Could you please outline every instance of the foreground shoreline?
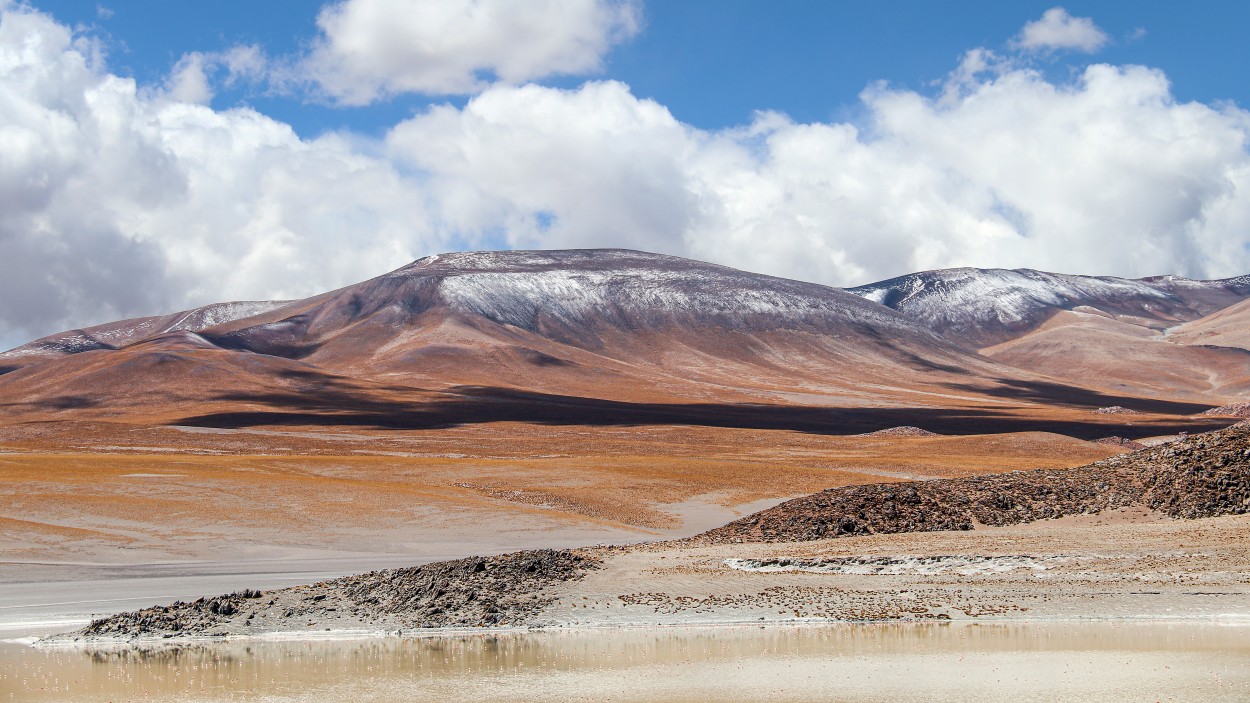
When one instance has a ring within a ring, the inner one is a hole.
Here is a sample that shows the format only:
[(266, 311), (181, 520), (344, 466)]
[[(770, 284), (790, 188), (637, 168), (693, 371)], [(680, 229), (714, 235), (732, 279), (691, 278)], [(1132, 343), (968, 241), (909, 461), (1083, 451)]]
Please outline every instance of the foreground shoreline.
[(804, 619), (767, 621), (733, 620), (695, 622), (566, 624), (495, 627), (430, 628), (399, 632), (375, 630), (334, 630), (327, 632), (283, 632), (174, 638), (95, 639), (87, 641), (57, 640), (35, 637), (0, 640), (0, 643), (25, 645), (41, 649), (101, 651), (261, 643), (323, 643), (398, 640), (431, 640), (533, 635), (576, 635), (601, 632), (691, 632), (739, 630), (783, 630), (873, 626), (956, 627), (1009, 627), (1087, 625), (1126, 626), (1174, 625), (1183, 626), (1250, 627), (1250, 612), (1204, 616), (1147, 614), (1132, 616), (1086, 616), (988, 618), (893, 620), (840, 620)]
[[(28, 643), (40, 648), (141, 649), (206, 645), (225, 642), (297, 642), (474, 637), (511, 634), (737, 628), (833, 627), (848, 625), (985, 625), (1078, 623), (1131, 624), (1189, 623), (1214, 626), (1250, 626), (1250, 515), (1175, 521), (1146, 513), (1120, 513), (968, 531), (871, 535), (803, 543), (752, 543), (696, 547), (658, 544), (584, 550), (600, 562), (579, 578), (547, 587), (543, 597), (548, 600), (529, 622), (491, 626), (379, 627), (358, 619), (321, 620), (295, 629), (275, 620), (269, 629), (240, 623), (209, 632), (44, 637)], [(849, 571), (753, 571), (730, 568), (726, 562), (742, 559), (855, 566)], [(311, 585), (287, 590), (294, 602), (319, 596)], [(889, 565), (890, 572), (865, 572), (864, 563)]]
[(344, 631), (391, 632), (599, 625), (643, 626), (718, 623), (995, 621), (1016, 618), (1052, 620), (1096, 616), (1112, 620), (1158, 615), (1205, 618), (1250, 614), (1250, 427), (1246, 423), (1079, 467), (897, 484), (849, 486), (797, 498), (691, 538), (620, 546), (527, 550), (366, 573), (270, 591), (247, 590), (105, 617), (76, 632), (47, 637), (50, 642), (139, 641)]
[(167, 701), (257, 700), (266, 703), (313, 700), (337, 703), (484, 700), (531, 703), (538, 700), (630, 701), (634, 703), (777, 700), (870, 703), (915, 699), (922, 680), (925, 701), (1014, 700), (1030, 703), (1065, 700), (1107, 703), (1126, 700), (1244, 701), (1250, 690), (1246, 628), (1196, 622), (1011, 621), (994, 622), (789, 624), (652, 627), (580, 627), (425, 633), (419, 636), (308, 640), (256, 639), (79, 648), (39, 648), (0, 644), (0, 697), (7, 691), (33, 703), (58, 703), (64, 700), (129, 700), (142, 690), (144, 699)]

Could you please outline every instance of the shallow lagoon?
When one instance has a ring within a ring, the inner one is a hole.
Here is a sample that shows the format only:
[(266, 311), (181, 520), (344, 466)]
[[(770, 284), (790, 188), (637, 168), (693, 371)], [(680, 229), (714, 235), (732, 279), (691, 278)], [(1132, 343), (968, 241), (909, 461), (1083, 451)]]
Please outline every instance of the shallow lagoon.
[(1071, 622), (994, 624), (865, 624), (828, 626), (607, 629), (433, 637), (284, 642), (251, 640), (189, 646), (133, 649), (38, 649), (15, 643), (0, 643), (0, 701), (329, 701), (568, 700), (647, 701), (753, 700), (890, 701), (1230, 701), (1250, 700), (1250, 626), (1203, 623), (1139, 623)]

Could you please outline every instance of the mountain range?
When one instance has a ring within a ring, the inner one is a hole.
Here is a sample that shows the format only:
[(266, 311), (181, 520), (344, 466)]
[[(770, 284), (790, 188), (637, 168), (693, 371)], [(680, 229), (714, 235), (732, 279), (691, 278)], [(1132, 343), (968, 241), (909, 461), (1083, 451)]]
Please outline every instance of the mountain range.
[(418, 427), (504, 419), (573, 422), (593, 416), (602, 421), (783, 422), (795, 429), (871, 429), (923, 419), (968, 427), (982, 419), (1012, 417), (1015, 430), (1042, 419), (1080, 424), (1092, 409), (1117, 405), (1141, 412), (1183, 415), (1241, 400), (1250, 389), (1250, 276), (1205, 282), (1170, 276), (1135, 280), (1054, 274), (1030, 270), (956, 269), (918, 273), (846, 290), (762, 275), (676, 257), (624, 250), (459, 252), (430, 256), (371, 280), (303, 300), (222, 303), (164, 316), (125, 320), (52, 335), (0, 354), (0, 403), (9, 422), (75, 420), (208, 425), (333, 424)]

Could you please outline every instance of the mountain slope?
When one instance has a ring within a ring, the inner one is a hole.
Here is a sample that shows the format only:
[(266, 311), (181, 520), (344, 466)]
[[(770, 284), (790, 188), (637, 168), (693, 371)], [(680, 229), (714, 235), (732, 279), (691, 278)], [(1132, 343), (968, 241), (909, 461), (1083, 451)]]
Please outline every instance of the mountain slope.
[(1250, 394), (1250, 351), (1237, 348), (1177, 344), (1171, 335), (1118, 319), (1089, 307), (1058, 312), (1038, 328), (1009, 341), (981, 349), (982, 354), (997, 361), (1074, 383), (1130, 395), (1182, 398), (1219, 403), (1234, 402)]
[(8, 354), (28, 363), (0, 376), (0, 399), (11, 411), (95, 413), (144, 412), (155, 417), (185, 414), (189, 407), (292, 405), (409, 408), (435, 394), (475, 387), (645, 403), (783, 403), (881, 405), (977, 404), (979, 388), (995, 387), (1004, 369), (949, 342), (899, 313), (835, 288), (764, 276), (674, 257), (620, 250), (459, 253), (428, 257), (378, 278), (305, 300), (254, 304), (249, 317), (240, 303), (199, 313), (126, 321), (49, 337)]
[(1173, 328), (1168, 331), (1168, 341), (1177, 344), (1232, 348), (1250, 350), (1250, 299), (1229, 307), (1207, 316)]
[(339, 291), (278, 322), (246, 326), (239, 320), (223, 332), (210, 331), (205, 337), (222, 346), (302, 359), (343, 373), (386, 374), (417, 380), (485, 384), (506, 375), (510, 384), (532, 385), (537, 377), (562, 380), (553, 387), (594, 385), (605, 370), (631, 375), (657, 374), (720, 386), (734, 367), (734, 385), (770, 384), (768, 376), (784, 376), (789, 387), (795, 378), (827, 379), (830, 360), (842, 357), (841, 367), (860, 362), (869, 375), (882, 359), (920, 369), (968, 363), (967, 355), (903, 316), (833, 288), (759, 275), (673, 257), (618, 250), (584, 251), (465, 253), (428, 257), (387, 275)]
[(168, 332), (173, 317), (123, 322), (50, 338), (63, 339), (111, 330), (110, 345), (60, 345), (0, 375), (0, 405), (9, 421), (107, 418), (148, 423), (269, 424), (332, 424), (419, 428), (508, 420), (607, 424), (660, 422), (863, 432), (898, 425), (962, 428), (998, 423), (1010, 431), (1053, 428), (1057, 411), (1070, 432), (1098, 437), (1086, 410), (1116, 404), (1164, 414), (1189, 414), (1209, 408), (1189, 397), (1182, 403), (1094, 391), (1001, 364), (953, 343), (906, 315), (837, 288), (765, 276), (680, 258), (624, 250), (459, 253), (428, 257), (377, 278), (307, 299), (259, 305), (252, 316), (202, 316), (209, 324)]
[(975, 349), (1005, 342), (1037, 328), (1058, 311), (1085, 307), (1150, 328), (1161, 329), (1205, 316), (1250, 297), (1250, 276), (1212, 281), (1198, 281), (1172, 276), (1133, 280), (1111, 277), (1074, 276), (1023, 269), (1014, 270), (961, 268), (916, 273), (847, 290), (896, 310), (935, 331)]
[(98, 350), (113, 350), (141, 341), (176, 332), (195, 332), (243, 318), (249, 318), (279, 309), (290, 301), (241, 301), (212, 304), (167, 315), (130, 319), (62, 332), (44, 337), (0, 354), (0, 366), (11, 365), (10, 370), (47, 358)]

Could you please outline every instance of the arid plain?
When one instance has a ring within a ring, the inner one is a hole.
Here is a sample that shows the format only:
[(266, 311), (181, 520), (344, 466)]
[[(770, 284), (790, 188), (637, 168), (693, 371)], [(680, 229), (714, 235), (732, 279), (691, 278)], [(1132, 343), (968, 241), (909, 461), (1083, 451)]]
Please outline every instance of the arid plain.
[[(1076, 467), (1238, 422), (1241, 382), (1250, 376), (1250, 351), (1203, 340), (1231, 340), (1250, 282), (1104, 279), (1009, 271), (934, 272), (844, 291), (651, 254), (612, 250), (459, 254), (428, 258), (371, 281), (303, 301), (228, 304), (52, 335), (4, 354), (0, 386), (0, 515), (6, 534), (0, 573), (13, 600), (4, 613), (10, 631), (63, 629), (97, 615), (244, 588), (272, 588), (364, 571), (519, 550), (651, 543), (692, 537), (779, 503), (829, 489)], [(1127, 546), (1169, 531), (1173, 516), (1093, 504), (1052, 510), (1054, 516), (1110, 510), (1107, 521), (982, 534), (881, 537), (870, 551), (1003, 553), (1063, 533), (1097, 553), (1099, 540)], [(784, 618), (872, 619), (875, 609), (783, 607)], [(750, 579), (716, 565), (760, 551), (724, 545), (714, 560), (698, 550), (684, 557), (725, 572), (715, 579)], [(1226, 530), (1202, 532), (1212, 549), (1230, 549), (1242, 527), (1234, 520)], [(885, 529), (903, 533), (944, 528), (916, 525)], [(855, 536), (840, 551), (869, 548)], [(1082, 352), (1046, 351), (1055, 342)]]

